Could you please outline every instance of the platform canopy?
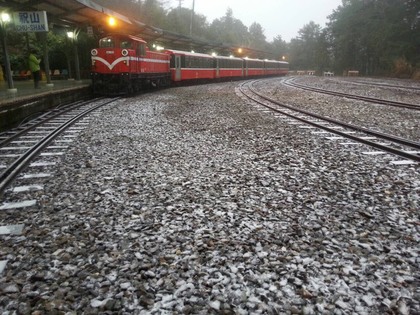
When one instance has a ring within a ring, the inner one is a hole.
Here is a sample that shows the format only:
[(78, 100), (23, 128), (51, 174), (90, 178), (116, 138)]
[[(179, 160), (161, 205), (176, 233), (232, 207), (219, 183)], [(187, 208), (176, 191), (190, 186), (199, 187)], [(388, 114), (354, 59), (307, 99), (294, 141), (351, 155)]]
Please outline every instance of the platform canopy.
[[(108, 18), (112, 16), (118, 21), (118, 31), (138, 36), (149, 42), (157, 40), (164, 45), (171, 48), (187, 47), (192, 49), (203, 50), (208, 50), (217, 49), (227, 51), (234, 51), (240, 47), (236, 47), (222, 43), (213, 43), (158, 28), (145, 24), (140, 21), (129, 18), (115, 11), (102, 6), (91, 0), (0, 0), (0, 11), (46, 11), (50, 26), (58, 25), (62, 27), (84, 28), (90, 26), (107, 31), (111, 31), (108, 27)], [(243, 49), (256, 53), (267, 54), (266, 52), (244, 48)]]

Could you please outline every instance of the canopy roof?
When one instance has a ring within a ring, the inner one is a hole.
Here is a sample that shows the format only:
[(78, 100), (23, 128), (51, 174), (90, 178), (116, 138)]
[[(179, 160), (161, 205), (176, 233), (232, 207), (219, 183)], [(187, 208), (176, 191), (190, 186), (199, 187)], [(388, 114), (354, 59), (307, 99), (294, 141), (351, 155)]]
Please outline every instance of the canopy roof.
[[(47, 11), (49, 24), (65, 27), (81, 28), (91, 26), (107, 31), (108, 26), (107, 19), (111, 16), (118, 20), (118, 32), (122, 32), (138, 36), (149, 42), (158, 40), (162, 44), (171, 48), (176, 48), (187, 47), (191, 49), (207, 51), (214, 49), (218, 49), (227, 52), (232, 52), (238, 49), (238, 47), (221, 43), (213, 43), (158, 28), (145, 24), (140, 21), (129, 18), (117, 12), (102, 6), (91, 0), (0, 0), (0, 11)], [(252, 49), (242, 48), (246, 51), (256, 53), (262, 55), (267, 55), (267, 52)]]

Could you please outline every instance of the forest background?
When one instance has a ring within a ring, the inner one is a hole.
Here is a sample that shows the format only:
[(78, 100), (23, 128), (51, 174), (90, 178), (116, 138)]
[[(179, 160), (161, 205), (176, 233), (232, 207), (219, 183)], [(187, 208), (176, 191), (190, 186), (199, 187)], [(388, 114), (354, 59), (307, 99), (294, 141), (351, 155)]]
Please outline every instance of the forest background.
[[(271, 58), (280, 60), (284, 58), (289, 62), (291, 70), (313, 70), (319, 73), (330, 71), (341, 74), (349, 70), (357, 70), (361, 75), (372, 76), (387, 76), (420, 79), (420, 0), (342, 0), (342, 4), (334, 10), (328, 18), (328, 22), (324, 28), (311, 21), (301, 27), (297, 37), (288, 42), (284, 41), (280, 34), (271, 41), (267, 41), (263, 28), (257, 21), (248, 26), (234, 16), (234, 12), (230, 8), (223, 17), (210, 21), (202, 14), (193, 14), (192, 9), (183, 7), (169, 8), (166, 0), (94, 0), (99, 4), (149, 25), (209, 42), (221, 43), (239, 47), (245, 47), (267, 52)], [(72, 42), (61, 29), (53, 29), (48, 34), (50, 69), (70, 69), (74, 67), (73, 63)], [(26, 57), (22, 53), (28, 46), (39, 46), (39, 35), (16, 33), (12, 29), (8, 31), (8, 40), (12, 69), (26, 68)], [(88, 75), (90, 64), (90, 50), (97, 45), (99, 34), (93, 37), (86, 34), (86, 30), (81, 30), (77, 41), (80, 65), (84, 74)]]

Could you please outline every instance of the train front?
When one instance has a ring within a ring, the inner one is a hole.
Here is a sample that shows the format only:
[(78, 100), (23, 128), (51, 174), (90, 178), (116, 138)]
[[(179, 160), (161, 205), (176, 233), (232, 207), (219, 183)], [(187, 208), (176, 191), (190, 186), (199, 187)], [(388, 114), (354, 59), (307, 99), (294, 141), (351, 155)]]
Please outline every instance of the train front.
[(136, 53), (132, 46), (132, 42), (126, 38), (125, 39), (116, 35), (111, 35), (100, 39), (98, 48), (92, 49), (91, 53), (92, 65), (92, 84), (94, 94), (109, 95), (117, 95), (130, 93), (131, 85), (130, 79), (133, 68), (132, 61)]

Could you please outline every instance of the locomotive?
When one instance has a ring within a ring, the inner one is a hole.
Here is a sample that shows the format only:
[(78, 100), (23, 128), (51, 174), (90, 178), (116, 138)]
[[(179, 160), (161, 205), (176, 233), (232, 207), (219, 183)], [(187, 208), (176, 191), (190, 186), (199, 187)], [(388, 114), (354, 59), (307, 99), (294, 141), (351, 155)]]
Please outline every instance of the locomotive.
[(185, 82), (192, 82), (247, 78), (263, 76), (279, 76), (288, 74), (288, 63), (283, 61), (251, 59), (247, 58), (216, 56), (170, 49), (159, 52), (151, 51), (144, 40), (136, 36), (120, 34), (111, 34), (100, 39), (98, 47), (91, 50), (92, 68), (92, 84), (94, 94), (107, 95), (118, 95), (131, 94), (150, 87), (164, 87)]

